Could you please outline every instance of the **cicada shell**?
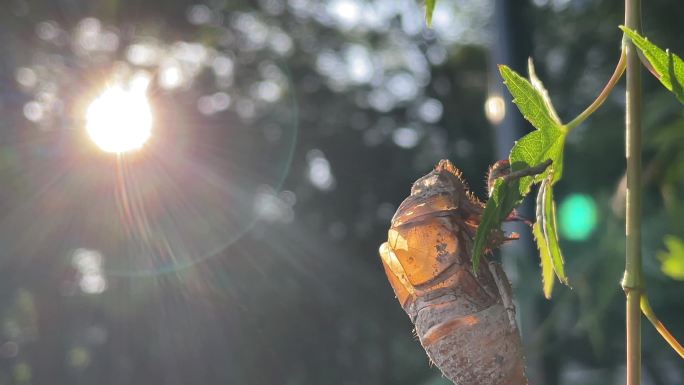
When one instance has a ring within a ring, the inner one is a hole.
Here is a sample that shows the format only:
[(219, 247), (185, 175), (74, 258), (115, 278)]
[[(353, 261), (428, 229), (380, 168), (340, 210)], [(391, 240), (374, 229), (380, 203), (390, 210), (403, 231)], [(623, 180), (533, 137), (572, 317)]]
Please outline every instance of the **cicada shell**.
[[(449, 161), (442, 160), (434, 170), (414, 183), (409, 197), (402, 203), (393, 217), (387, 240), (380, 248), (382, 262), (391, 285), (401, 305), (415, 325), (415, 330), (430, 359), (456, 385), (526, 385), (521, 343), (515, 320), (510, 285), (500, 266), (484, 257), (476, 274), (472, 272), (471, 253), (474, 236), (481, 219), (483, 204), (469, 192), (458, 171)], [(502, 234), (491, 238), (503, 239)]]

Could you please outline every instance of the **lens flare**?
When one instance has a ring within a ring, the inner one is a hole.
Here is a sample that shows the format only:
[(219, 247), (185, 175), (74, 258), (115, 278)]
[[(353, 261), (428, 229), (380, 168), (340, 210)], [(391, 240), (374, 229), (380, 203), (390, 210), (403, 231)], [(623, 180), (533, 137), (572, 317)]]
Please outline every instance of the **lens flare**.
[(153, 121), (151, 107), (146, 95), (146, 91), (148, 82), (141, 79), (132, 82), (126, 87), (118, 84), (107, 87), (89, 106), (86, 113), (86, 129), (90, 137), (97, 146), (105, 152), (120, 153), (140, 149), (150, 137)]

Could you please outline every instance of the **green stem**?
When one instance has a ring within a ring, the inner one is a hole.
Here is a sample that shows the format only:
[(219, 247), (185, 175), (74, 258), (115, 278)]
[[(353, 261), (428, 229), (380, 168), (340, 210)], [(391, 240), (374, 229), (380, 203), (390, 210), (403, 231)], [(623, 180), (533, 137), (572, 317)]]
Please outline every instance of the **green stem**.
[[(641, 321), (640, 300), (643, 289), (643, 285), (641, 254), (641, 79), (641, 65), (636, 48), (631, 41), (623, 41), (626, 57), (626, 72), (627, 76), (626, 91), (626, 148), (627, 170), (626, 209), (626, 261), (625, 270), (622, 286), (626, 294), (626, 343), (627, 347), (626, 358), (626, 385), (640, 385), (641, 373)], [(640, 32), (641, 0), (625, 0), (625, 26)]]
[(640, 307), (640, 291), (633, 289), (629, 290), (625, 289), (627, 298), (626, 305), (626, 330), (627, 334), (626, 339), (627, 344), (626, 359), (626, 385), (640, 385), (641, 373), (641, 338), (640, 334), (641, 330)]
[(667, 329), (663, 323), (658, 319), (651, 307), (647, 297), (644, 293), (641, 297), (641, 301), (640, 305), (643, 313), (652, 324), (658, 332), (673, 349), (684, 359), (684, 347), (677, 340)]
[(605, 101), (623, 74), (626, 66), (626, 59), (625, 50), (623, 49), (621, 53), (620, 58), (613, 74), (601, 92), (593, 102), (580, 114), (566, 125), (568, 132), (580, 124), (598, 109)]

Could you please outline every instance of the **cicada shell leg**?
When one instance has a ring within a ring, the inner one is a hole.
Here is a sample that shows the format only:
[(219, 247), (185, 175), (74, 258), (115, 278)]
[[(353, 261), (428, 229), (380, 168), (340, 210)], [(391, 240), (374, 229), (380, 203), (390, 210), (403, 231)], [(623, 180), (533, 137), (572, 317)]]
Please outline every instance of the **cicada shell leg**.
[(517, 325), (515, 317), (515, 307), (513, 303), (513, 297), (511, 285), (501, 265), (497, 262), (491, 260), (488, 265), (498, 289), (504, 306), (508, 314), (510, 323), (513, 329), (517, 329)]

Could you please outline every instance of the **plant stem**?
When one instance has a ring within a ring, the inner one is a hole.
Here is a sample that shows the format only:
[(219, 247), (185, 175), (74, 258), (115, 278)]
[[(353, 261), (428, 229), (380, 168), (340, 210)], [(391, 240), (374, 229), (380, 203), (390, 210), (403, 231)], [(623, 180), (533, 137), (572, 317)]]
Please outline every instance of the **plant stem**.
[[(627, 369), (626, 380), (626, 385), (639, 385), (641, 377), (641, 346), (640, 323), (641, 319), (640, 300), (643, 289), (641, 250), (641, 75), (640, 62), (636, 48), (631, 41), (623, 41), (626, 57), (626, 72), (627, 76), (626, 93), (626, 149), (627, 171), (626, 208), (626, 264), (622, 287), (626, 294), (626, 365)], [(629, 28), (640, 32), (641, 0), (625, 0), (625, 25)]]
[(601, 106), (610, 94), (624, 72), (626, 64), (626, 59), (625, 50), (623, 49), (620, 55), (620, 58), (611, 77), (601, 92), (594, 101), (580, 114), (566, 125), (568, 132), (583, 122)]
[(644, 293), (641, 297), (641, 304), (640, 302), (641, 309), (644, 314), (670, 346), (684, 359), (684, 348), (676, 339), (667, 329), (663, 323), (657, 318), (649, 303), (648, 298)]
[(543, 173), (552, 163), (552, 159), (548, 159), (535, 166), (512, 172), (509, 174), (504, 176), (503, 179), (507, 184), (513, 181), (518, 180), (523, 177), (537, 175)]

